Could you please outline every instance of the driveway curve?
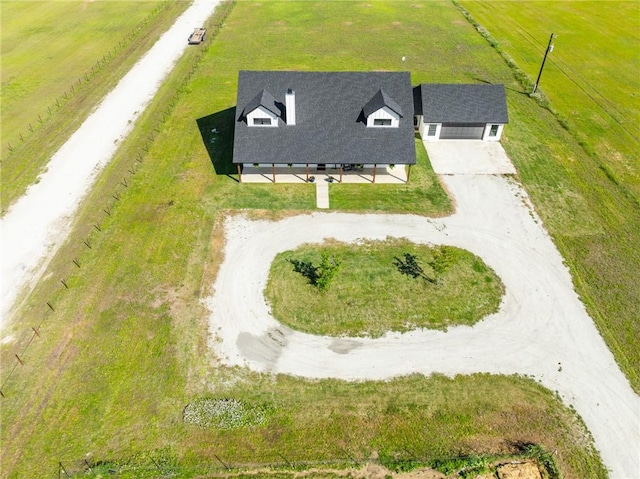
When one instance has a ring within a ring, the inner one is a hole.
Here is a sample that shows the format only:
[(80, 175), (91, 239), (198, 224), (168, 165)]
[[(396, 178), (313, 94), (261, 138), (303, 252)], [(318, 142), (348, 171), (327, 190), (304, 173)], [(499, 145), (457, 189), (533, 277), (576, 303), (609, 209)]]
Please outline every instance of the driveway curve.
[[(242, 216), (227, 217), (225, 256), (214, 285), (214, 294), (206, 300), (210, 309), (211, 344), (219, 356), (230, 365), (243, 365), (258, 371), (280, 373), (312, 378), (339, 378), (347, 380), (382, 379), (414, 373), (455, 375), (480, 372), (532, 375), (548, 388), (559, 393), (566, 404), (573, 405), (586, 423), (613, 478), (640, 478), (640, 398), (634, 393), (574, 291), (568, 270), (521, 187), (508, 177), (489, 175), (448, 175), (440, 177), (457, 204), (456, 214), (445, 218), (433, 219), (410, 215), (361, 215), (334, 213), (317, 213), (292, 217), (276, 222), (252, 221)], [(501, 277), (506, 289), (500, 309), (472, 327), (458, 326), (447, 331), (417, 330), (405, 333), (390, 333), (380, 338), (340, 338), (312, 335), (291, 330), (278, 323), (271, 315), (263, 295), (271, 263), (277, 253), (329, 238), (351, 243), (362, 239), (383, 239), (389, 236), (407, 238), (415, 243), (447, 244), (464, 248), (481, 257)]]

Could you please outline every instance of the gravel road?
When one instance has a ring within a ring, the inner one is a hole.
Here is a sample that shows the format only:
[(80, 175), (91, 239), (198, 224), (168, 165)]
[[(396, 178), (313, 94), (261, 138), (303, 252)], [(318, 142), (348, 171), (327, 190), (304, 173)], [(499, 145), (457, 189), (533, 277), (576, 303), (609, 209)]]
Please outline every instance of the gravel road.
[(0, 329), (20, 301), (37, 282), (51, 259), (69, 233), (74, 213), (100, 172), (113, 156), (119, 144), (129, 133), (135, 121), (144, 110), (187, 46), (187, 38), (194, 28), (202, 25), (214, 10), (219, 0), (195, 0), (173, 25), (124, 77), (80, 127), (50, 160), (46, 170), (0, 220), (1, 259), (0, 264)]

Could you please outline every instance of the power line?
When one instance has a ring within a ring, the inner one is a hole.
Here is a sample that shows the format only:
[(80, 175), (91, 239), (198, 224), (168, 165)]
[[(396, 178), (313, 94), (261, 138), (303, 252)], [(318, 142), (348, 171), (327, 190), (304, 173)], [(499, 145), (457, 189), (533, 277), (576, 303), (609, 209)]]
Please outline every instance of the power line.
[[(621, 128), (632, 139), (640, 144), (640, 138), (636, 136), (635, 132), (628, 129), (625, 122), (618, 117), (625, 117), (625, 114), (618, 109), (617, 105), (613, 103), (567, 63), (562, 60), (557, 54), (547, 60), (565, 77), (572, 83)], [(540, 41), (527, 30), (520, 25), (517, 21), (510, 19), (515, 27), (515, 31), (525, 40), (530, 44), (537, 48), (543, 45)], [(496, 13), (497, 11), (496, 7), (490, 3), (486, 2), (480, 2), (483, 7), (488, 11)]]

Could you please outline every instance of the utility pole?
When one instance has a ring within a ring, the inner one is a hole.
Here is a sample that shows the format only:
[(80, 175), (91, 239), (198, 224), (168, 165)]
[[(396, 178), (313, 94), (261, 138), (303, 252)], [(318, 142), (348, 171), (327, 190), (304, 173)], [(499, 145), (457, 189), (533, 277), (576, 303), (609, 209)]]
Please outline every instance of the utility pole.
[(539, 72), (537, 79), (533, 87), (531, 94), (532, 95), (536, 92), (542, 73), (548, 54), (553, 50), (553, 47), (552, 42), (555, 35), (552, 33), (550, 37), (548, 45), (546, 50), (544, 56)]

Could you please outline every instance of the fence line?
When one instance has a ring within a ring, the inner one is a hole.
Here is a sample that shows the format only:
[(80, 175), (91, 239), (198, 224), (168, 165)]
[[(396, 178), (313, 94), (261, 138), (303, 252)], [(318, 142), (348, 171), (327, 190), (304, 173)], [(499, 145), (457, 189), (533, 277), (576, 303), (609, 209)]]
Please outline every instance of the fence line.
[[(132, 44), (135, 39), (146, 26), (164, 9), (173, 2), (166, 0), (157, 7), (144, 19), (140, 22), (116, 45), (99, 59), (77, 79), (77, 89), (79, 90), (82, 85), (88, 83), (114, 59), (120, 51)], [(27, 130), (33, 135), (43, 125), (67, 102), (75, 96), (76, 92), (76, 81), (74, 81), (69, 89), (65, 89), (62, 94), (55, 99), (55, 104), (47, 106), (47, 116), (43, 119), (42, 114), (38, 114), (38, 122), (40, 126), (36, 125), (35, 130), (29, 121)], [(9, 154), (7, 159), (11, 159), (16, 148), (11, 143), (7, 143), (7, 149)], [(19, 137), (21, 142), (25, 144), (31, 135), (27, 135), (26, 140), (21, 131)]]
[[(171, 115), (179, 99), (184, 92), (184, 87), (188, 85), (208, 50), (211, 43), (218, 33), (236, 2), (229, 2), (221, 5), (224, 7), (221, 17), (206, 41), (193, 60), (191, 68), (176, 88), (176, 92), (173, 96), (168, 106), (157, 115), (158, 120), (149, 127), (159, 133), (163, 131), (161, 127)], [(137, 172), (136, 165), (143, 162), (150, 149), (151, 144), (156, 140), (153, 130), (126, 170), (130, 176), (124, 176), (115, 186), (116, 190), (112, 194), (113, 202), (98, 210), (97, 214), (103, 213), (106, 217), (102, 217), (103, 221), (111, 217), (121, 197), (119, 186), (128, 189), (134, 176)], [(7, 384), (19, 366), (27, 366), (24, 360), (29, 349), (36, 337), (40, 337), (40, 332), (48, 314), (56, 314), (55, 302), (52, 297), (42, 305), (47, 308), (39, 324), (31, 327), (32, 335), (20, 354), (14, 353), (15, 363), (0, 385), (0, 398), (7, 399)], [(60, 294), (70, 290), (69, 277), (60, 279), (61, 287), (51, 296), (56, 297)], [(89, 227), (95, 230), (94, 234), (99, 234), (105, 231), (99, 217)], [(92, 250), (91, 237), (91, 232), (86, 239), (82, 240), (82, 244), (89, 250)], [(76, 255), (71, 261), (78, 269), (82, 269), (82, 264)]]

